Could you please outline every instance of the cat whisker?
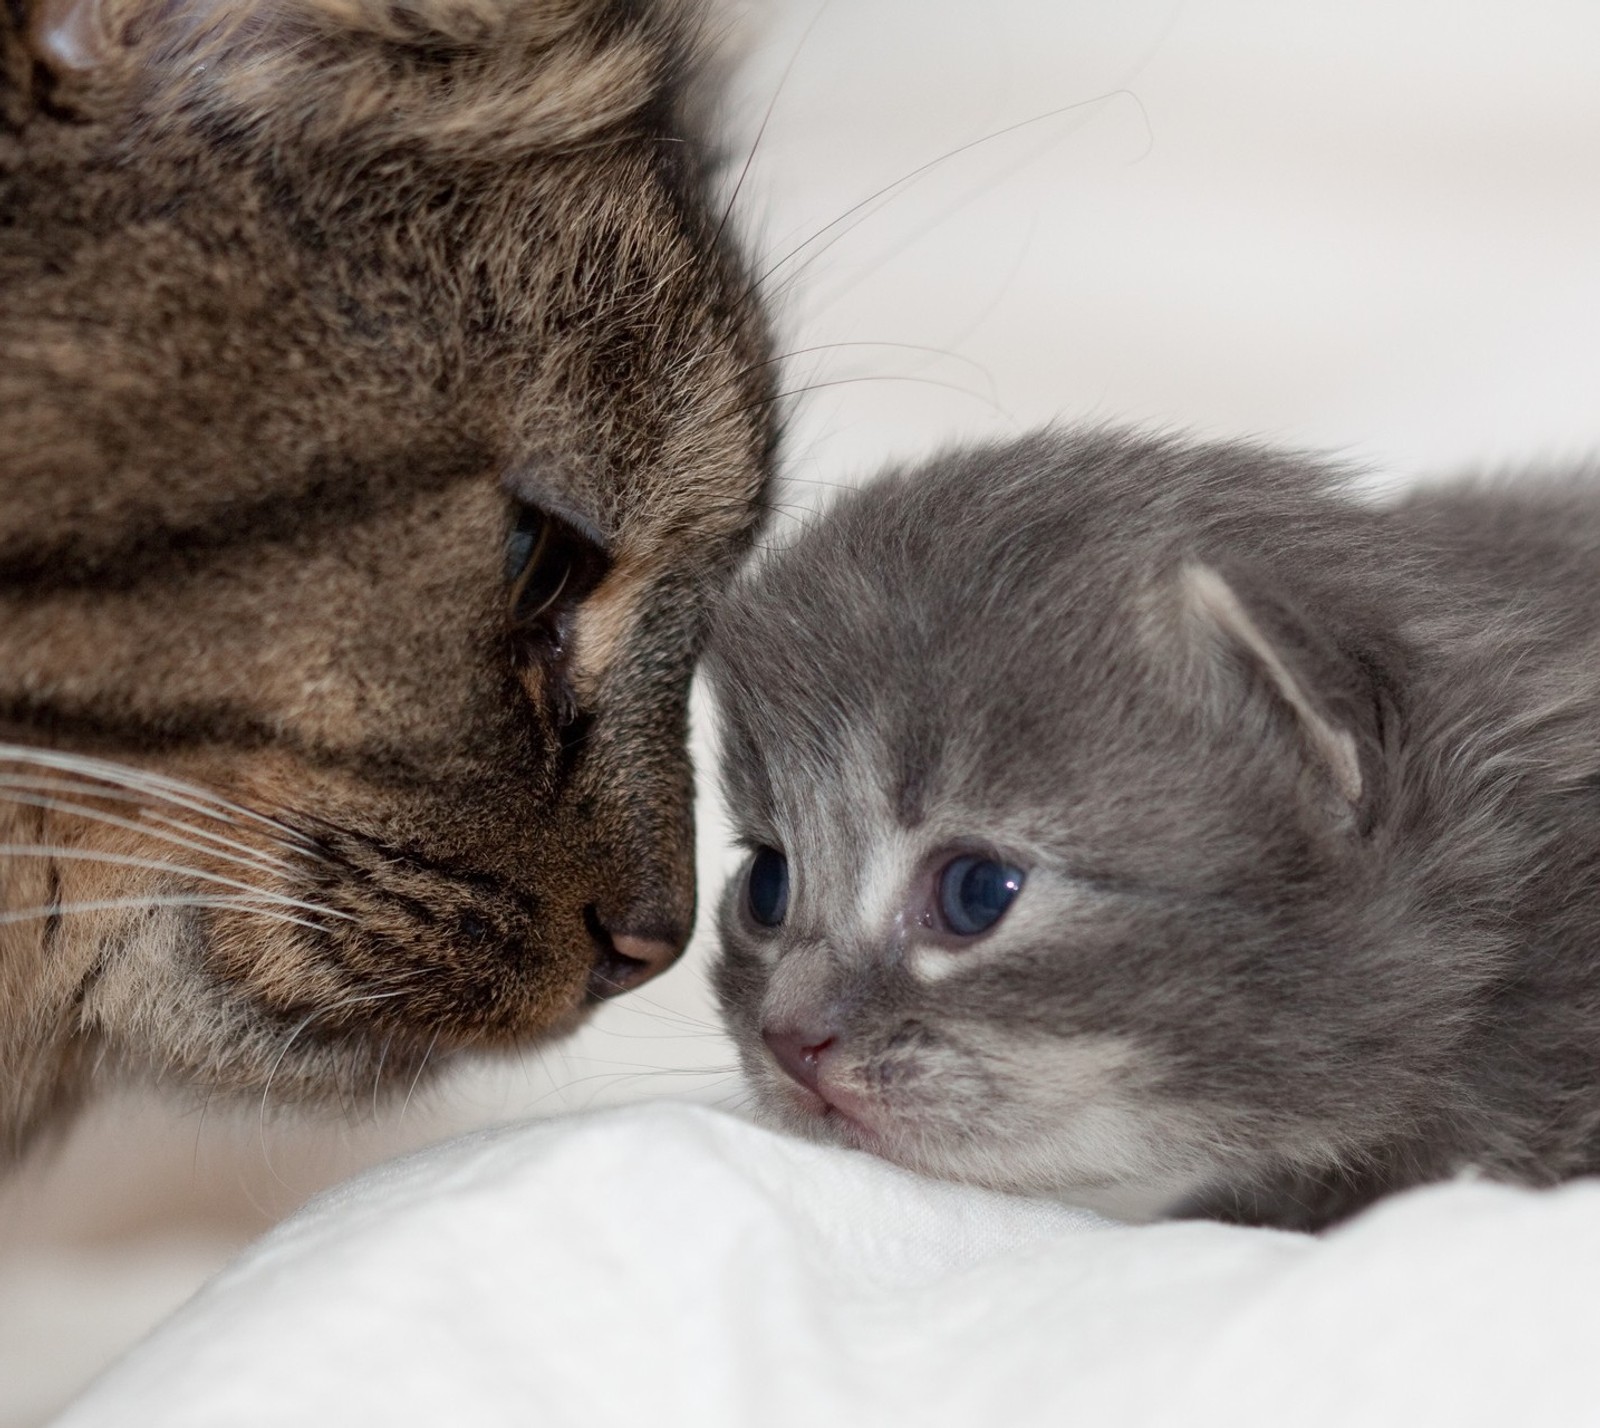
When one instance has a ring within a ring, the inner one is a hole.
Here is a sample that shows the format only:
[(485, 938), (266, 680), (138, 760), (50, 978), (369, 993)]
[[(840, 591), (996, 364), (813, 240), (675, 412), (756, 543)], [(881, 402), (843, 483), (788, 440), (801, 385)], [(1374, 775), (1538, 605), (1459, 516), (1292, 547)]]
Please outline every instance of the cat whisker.
[(626, 998), (610, 1004), (619, 1013), (626, 1012), (639, 1016), (651, 1017), (693, 1029), (720, 1033), (720, 1027), (714, 1022), (667, 1007), (640, 992), (627, 993)]
[(666, 1008), (660, 1008), (648, 1003), (634, 1004), (640, 993), (633, 992), (607, 1004), (607, 1022), (603, 1028), (609, 1033), (614, 1032), (609, 1022), (620, 1018), (625, 1014), (649, 1022), (658, 1022), (677, 1031), (721, 1035), (721, 1028), (713, 1022), (681, 1014)]
[(199, 1183), (199, 1160), (204, 1128), (212, 1099), (216, 1092), (216, 1086), (207, 1087), (196, 1124), (191, 1161), (191, 1180), (195, 1183)]
[(608, 1017), (619, 1017), (625, 1013), (666, 1022), (672, 1025), (710, 1033), (719, 1030), (714, 1023), (682, 1013), (653, 1001), (636, 991), (628, 992), (622, 983), (602, 977), (597, 979), (625, 993), (624, 999), (608, 1003)]
[(263, 1089), (258, 1115), (258, 1134), (264, 1162), (280, 1184), (284, 1183), (272, 1167), (271, 1156), (266, 1141), (266, 1114), (273, 1082), (295, 1041), (317, 1018), (330, 1015), (349, 1006), (390, 999), (403, 995), (403, 990), (395, 990), (361, 993), (342, 998), (324, 1007), (315, 1008), (298, 1022), (284, 1040), (269, 1070)]
[(380, 1116), (379, 1100), (382, 1081), (382, 1073), (395, 1033), (391, 1031), (385, 1039), (380, 1051), (373, 1077), (372, 1100), (372, 1115), (375, 1122)]
[[(611, 1086), (640, 1079), (640, 1073), (633, 1071), (597, 1072), (582, 1076), (566, 1078), (532, 1104), (536, 1108), (554, 1097), (559, 1095), (567, 1108), (583, 1112), (592, 1108), (597, 1097)], [(569, 1101), (568, 1096), (579, 1088), (585, 1088), (589, 1094), (580, 1102)]]
[[(0, 774), (0, 800), (75, 817), (136, 833), (258, 872), (294, 873), (296, 867), (287, 860), (253, 850), (246, 845), (217, 838), (216, 843), (243, 852), (225, 851), (223, 847), (181, 836), (170, 827), (152, 826), (156, 820), (127, 819), (86, 804), (67, 802), (48, 793), (36, 792)], [(212, 839), (212, 835), (182, 822), (175, 826), (193, 832), (199, 838)]]
[[(553, 1097), (565, 1097), (577, 1088), (587, 1088), (589, 1094), (575, 1109), (584, 1110), (592, 1107), (597, 1097), (608, 1089), (657, 1077), (667, 1077), (703, 1079), (714, 1085), (738, 1074), (737, 1069), (720, 1066), (677, 1068), (650, 1066), (641, 1068), (596, 1072), (564, 1079), (532, 1103), (531, 1108), (537, 1108)], [(568, 1058), (593, 1061), (598, 1058)]]
[(622, 1069), (613, 1074), (621, 1075), (628, 1074), (658, 1075), (674, 1077), (735, 1074), (737, 1066), (715, 1065), (684, 1067), (669, 1067), (656, 1064), (623, 1062), (603, 1057), (569, 1054), (569, 1059), (574, 1062), (582, 1062), (595, 1065), (608, 1065)]
[(326, 864), (331, 861), (325, 851), (318, 845), (308, 842), (290, 842), (267, 831), (261, 834), (276, 851), (269, 853), (210, 830), (202, 828), (144, 806), (141, 812), (141, 819), (178, 830), (191, 832), (221, 846), (278, 862), (286, 871), (294, 872), (299, 864)]
[(257, 899), (344, 921), (356, 921), (353, 915), (281, 893), (274, 892), (237, 879), (171, 862), (117, 853), (44, 844), (0, 844), (0, 857), (43, 858), (55, 861), (91, 862), (149, 871), (171, 873), (201, 882), (235, 889)]
[(607, 1027), (604, 1034), (610, 1038), (655, 1041), (683, 1040), (688, 1041), (721, 1041), (725, 1039), (722, 1033), (711, 1029), (667, 1032), (659, 1031), (625, 1032)]
[(409, 1085), (396, 1123), (403, 1124), (408, 1109), (415, 1092), (439, 1039), (440, 1031), (436, 1029)]
[(171, 908), (221, 909), (247, 912), (270, 920), (297, 925), (325, 934), (331, 931), (326, 925), (269, 907), (264, 907), (245, 897), (153, 894), (149, 895), (89, 900), (41, 905), (30, 908), (0, 912), (0, 926), (50, 918), (58, 918), (107, 911)]
[[(242, 843), (210, 828), (204, 828), (159, 811), (151, 802), (164, 803), (226, 827), (239, 827), (239, 820), (197, 801), (103, 780), (68, 776), (62, 771), (52, 769), (41, 771), (50, 774), (49, 779), (40, 779), (36, 785), (42, 792), (58, 787), (61, 791), (90, 796), (102, 801), (130, 803), (139, 808), (141, 817), (165, 823), (242, 851), (260, 853), (255, 845)], [(271, 824), (253, 827), (253, 835), (262, 839), (271, 847), (301, 858), (324, 859), (323, 850), (304, 834), (286, 827), (280, 832), (274, 819)], [(26, 785), (22, 776), (11, 775), (4, 778), (20, 787)]]
[(269, 828), (281, 839), (315, 851), (314, 842), (288, 824), (227, 799), (199, 785), (116, 762), (29, 746), (0, 743), (0, 762), (56, 769), (144, 794), (228, 822), (247, 821)]

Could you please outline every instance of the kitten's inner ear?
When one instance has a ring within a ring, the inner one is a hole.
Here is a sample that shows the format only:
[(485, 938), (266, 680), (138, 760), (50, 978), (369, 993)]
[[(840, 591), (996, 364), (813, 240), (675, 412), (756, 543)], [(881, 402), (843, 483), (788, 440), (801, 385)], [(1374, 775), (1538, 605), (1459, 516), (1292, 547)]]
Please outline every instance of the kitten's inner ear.
[(1179, 578), (1187, 625), (1213, 642), (1240, 655), (1250, 664), (1295, 719), (1308, 753), (1323, 770), (1337, 795), (1353, 808), (1362, 801), (1363, 777), (1357, 743), (1351, 733), (1328, 720), (1271, 639), (1254, 620), (1226, 579), (1209, 565), (1191, 563), (1184, 566)]

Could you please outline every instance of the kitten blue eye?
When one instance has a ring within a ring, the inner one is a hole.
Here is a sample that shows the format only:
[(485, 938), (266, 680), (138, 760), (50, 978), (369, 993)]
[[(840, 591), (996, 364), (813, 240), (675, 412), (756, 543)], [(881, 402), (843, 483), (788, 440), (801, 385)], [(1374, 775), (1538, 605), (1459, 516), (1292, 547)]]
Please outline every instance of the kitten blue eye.
[(979, 855), (964, 855), (947, 864), (938, 876), (937, 891), (939, 909), (948, 930), (962, 936), (974, 936), (994, 926), (1006, 912), (1022, 888), (1025, 876), (1021, 870)]
[(783, 922), (787, 909), (789, 881), (787, 860), (783, 854), (769, 847), (761, 847), (757, 851), (750, 867), (747, 885), (747, 902), (751, 916), (759, 925), (775, 928)]

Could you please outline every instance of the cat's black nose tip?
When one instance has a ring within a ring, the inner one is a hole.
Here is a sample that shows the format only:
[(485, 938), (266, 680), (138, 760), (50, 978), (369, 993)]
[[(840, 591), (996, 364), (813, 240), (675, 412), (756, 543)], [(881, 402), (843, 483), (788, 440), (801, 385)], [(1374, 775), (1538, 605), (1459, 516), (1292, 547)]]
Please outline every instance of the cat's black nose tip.
[(588, 983), (588, 995), (593, 1000), (604, 1000), (631, 991), (670, 967), (682, 953), (688, 937), (675, 933), (609, 930), (592, 914), (587, 921), (597, 950)]
[(832, 1035), (811, 1030), (779, 1030), (770, 1027), (762, 1029), (763, 1040), (782, 1069), (794, 1080), (815, 1094), (821, 1095), (818, 1082), (822, 1057), (836, 1040)]

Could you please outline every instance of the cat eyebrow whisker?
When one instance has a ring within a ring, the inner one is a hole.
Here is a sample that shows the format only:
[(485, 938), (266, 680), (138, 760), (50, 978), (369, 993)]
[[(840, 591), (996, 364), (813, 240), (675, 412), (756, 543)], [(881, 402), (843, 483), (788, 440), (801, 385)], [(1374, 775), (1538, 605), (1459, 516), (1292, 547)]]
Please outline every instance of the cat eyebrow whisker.
[[(247, 845), (215, 835), (193, 825), (161, 817), (158, 822), (168, 827), (155, 826), (158, 820), (145, 821), (121, 817), (90, 805), (71, 802), (51, 796), (43, 785), (0, 775), (0, 800), (14, 804), (38, 808), (137, 833), (168, 844), (211, 856), (230, 864), (259, 872), (294, 873), (295, 867), (288, 860), (252, 849)], [(193, 839), (180, 836), (176, 828), (196, 835)]]
[(736, 407), (723, 410), (715, 415), (714, 420), (722, 420), (768, 405), (819, 390), (871, 382), (903, 382), (935, 387), (967, 397), (1011, 420), (1012, 414), (991, 398), (959, 383), (921, 375), (901, 373), (882, 373), (821, 380), (770, 394)]
[(253, 898), (344, 921), (357, 921), (353, 915), (267, 889), (227, 876), (166, 861), (103, 851), (46, 844), (0, 844), (0, 857), (39, 858), (52, 860), (98, 863), (149, 871), (172, 873), (202, 882), (239, 890)]
[(994, 379), (992, 370), (984, 363), (952, 349), (926, 344), (888, 340), (840, 340), (797, 348), (751, 363), (724, 386), (734, 386), (741, 379), (768, 367), (787, 362), (796, 357), (859, 348), (882, 348), (909, 352), (949, 359), (970, 368), (985, 378), (994, 394)]
[[(855, 224), (837, 233), (832, 232), (876, 203), (914, 185), (935, 169), (972, 150), (1012, 134), (1072, 112), (1123, 98), (1130, 99), (1145, 113), (1143, 103), (1131, 89), (1120, 87), (1054, 108), (991, 131), (946, 151), (916, 166), (853, 204), (773, 262), (756, 279), (745, 295), (752, 297), (762, 292), (769, 280), (827, 234), (834, 234), (789, 275), (796, 276), (850, 232)], [(866, 212), (861, 221), (874, 215)]]
[(98, 782), (102, 782), (201, 813), (224, 822), (249, 821), (270, 829), (283, 843), (298, 844), (315, 853), (315, 842), (286, 823), (227, 799), (199, 785), (108, 760), (0, 742), (0, 762), (60, 770)]
[(720, 243), (778, 104), (796, 65), (817, 27), (831, 5), (831, 0), (822, 0), (793, 49), (777, 82), (715, 231), (713, 245)]

